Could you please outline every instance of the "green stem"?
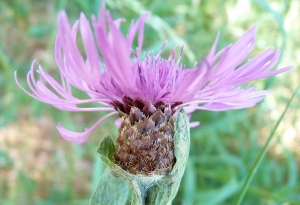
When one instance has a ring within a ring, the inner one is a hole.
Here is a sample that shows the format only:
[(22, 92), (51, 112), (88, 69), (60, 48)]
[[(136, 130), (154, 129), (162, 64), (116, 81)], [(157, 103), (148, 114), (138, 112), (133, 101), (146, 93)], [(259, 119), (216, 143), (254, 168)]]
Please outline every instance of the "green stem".
[(242, 189), (239, 194), (237, 199), (234, 204), (236, 205), (240, 205), (248, 188), (262, 161), (264, 157), (272, 139), (279, 125), (286, 113), (292, 101), (299, 89), (300, 85), (300, 84), (299, 84), (296, 90), (293, 94), (288, 103), (285, 109), (276, 123), (275, 127), (274, 128), (270, 134), (264, 146), (254, 164), (242, 188)]

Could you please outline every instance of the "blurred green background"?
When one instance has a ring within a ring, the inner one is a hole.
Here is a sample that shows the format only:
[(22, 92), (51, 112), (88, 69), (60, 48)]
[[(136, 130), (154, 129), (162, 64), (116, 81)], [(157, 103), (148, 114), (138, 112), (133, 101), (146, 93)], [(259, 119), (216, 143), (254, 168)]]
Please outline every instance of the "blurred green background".
[[(146, 24), (144, 50), (158, 52), (164, 42), (168, 40), (165, 56), (176, 46), (185, 46), (182, 62), (188, 67), (192, 65), (208, 52), (218, 31), (222, 32), (218, 49), (237, 40), (251, 25), (258, 24), (256, 45), (253, 55), (274, 45), (283, 52), (277, 68), (295, 64), (293, 71), (265, 80), (254, 82), (261, 89), (267, 88), (275, 91), (255, 107), (249, 109), (221, 112), (198, 111), (193, 114), (193, 121), (201, 121), (201, 126), (192, 129), (191, 140), (191, 150), (187, 168), (174, 204), (192, 205), (196, 204), (215, 205), (220, 204), (229, 205), (233, 203), (244, 181), (267, 138), (299, 82), (300, 40), (300, 0), (230, 0), (226, 1), (208, 0), (141, 0), (107, 0), (107, 6), (115, 18), (123, 17), (128, 20), (122, 27), (125, 32), (132, 18), (136, 18), (145, 11), (151, 11), (152, 15)], [(87, 204), (104, 168), (101, 162), (96, 155), (96, 149), (100, 141), (107, 135), (117, 136), (117, 130), (113, 125), (113, 118), (104, 122), (90, 138), (86, 144), (74, 145), (62, 139), (55, 128), (58, 121), (72, 130), (82, 131), (93, 124), (103, 114), (97, 113), (72, 113), (62, 112), (48, 105), (39, 102), (29, 97), (17, 87), (13, 78), (13, 72), (17, 69), (20, 82), (26, 87), (26, 75), (32, 61), (36, 58), (46, 71), (54, 76), (59, 77), (53, 53), (54, 44), (57, 31), (56, 25), (58, 12), (65, 9), (72, 23), (79, 17), (80, 12), (84, 12), (89, 18), (92, 14), (97, 14), (101, 0), (80, 1), (53, 0), (0, 0), (0, 186), (0, 205), (20, 204), (25, 205)], [(272, 205), (282, 204), (286, 205), (300, 204), (299, 164), (300, 160), (300, 105), (298, 93), (277, 131), (270, 147), (248, 191), (242, 204), (250, 205), (257, 204)]]

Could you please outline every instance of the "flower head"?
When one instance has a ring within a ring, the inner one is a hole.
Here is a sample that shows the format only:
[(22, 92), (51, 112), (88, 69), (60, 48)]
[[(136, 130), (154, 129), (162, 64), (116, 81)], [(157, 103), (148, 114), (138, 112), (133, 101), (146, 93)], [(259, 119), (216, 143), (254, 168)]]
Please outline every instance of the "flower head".
[[(149, 53), (142, 59), (141, 54), (144, 35), (144, 24), (149, 15), (148, 13), (141, 16), (136, 22), (132, 21), (127, 35), (123, 35), (120, 29), (120, 25), (123, 19), (113, 20), (110, 14), (102, 3), (98, 17), (92, 17), (92, 24), (88, 20), (83, 13), (72, 27), (65, 12), (61, 12), (58, 19), (58, 32), (55, 47), (55, 58), (61, 74), (60, 82), (54, 79), (39, 66), (37, 72), (40, 77), (38, 81), (34, 74), (34, 61), (26, 78), (31, 91), (27, 91), (19, 83), (15, 73), (15, 78), (19, 86), (30, 96), (42, 102), (50, 104), (61, 110), (75, 112), (87, 112), (104, 111), (109, 113), (84, 132), (78, 133), (67, 130), (58, 124), (57, 128), (63, 138), (76, 143), (81, 143), (86, 141), (88, 137), (103, 120), (112, 115), (118, 113), (121, 117), (128, 116), (141, 111), (143, 116), (147, 118), (158, 110), (170, 117), (180, 106), (189, 110), (207, 110), (218, 111), (250, 107), (261, 101), (266, 94), (270, 92), (266, 90), (258, 90), (254, 87), (248, 86), (243, 88), (238, 86), (254, 80), (265, 78), (287, 71), (292, 67), (283, 68), (278, 70), (270, 70), (277, 64), (280, 52), (270, 48), (243, 63), (248, 57), (254, 46), (256, 27), (251, 28), (235, 43), (227, 46), (219, 51), (216, 51), (219, 33), (207, 56), (200, 65), (190, 68), (183, 67), (179, 62), (182, 52), (177, 60), (173, 51), (168, 59), (164, 59), (158, 54)], [(88, 99), (78, 99), (72, 93), (72, 85), (88, 94)], [(85, 52), (84, 57), (80, 52), (76, 40), (79, 29)], [(94, 102), (99, 103), (100, 107), (82, 108), (77, 105)], [(133, 52), (132, 45), (136, 38), (139, 47)], [(138, 114), (132, 118), (139, 121), (142, 116)], [(139, 111), (131, 110), (139, 107)]]

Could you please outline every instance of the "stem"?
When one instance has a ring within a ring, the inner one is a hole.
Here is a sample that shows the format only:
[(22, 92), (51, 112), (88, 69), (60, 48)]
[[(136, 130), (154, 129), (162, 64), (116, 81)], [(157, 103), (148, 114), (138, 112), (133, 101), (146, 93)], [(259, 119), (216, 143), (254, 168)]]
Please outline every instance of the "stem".
[(240, 205), (249, 186), (261, 163), (264, 157), (272, 139), (273, 139), (275, 133), (279, 125), (286, 113), (293, 99), (298, 91), (300, 84), (299, 84), (296, 90), (293, 94), (285, 108), (285, 109), (276, 123), (275, 127), (274, 128), (268, 138), (264, 146), (254, 164), (244, 184), (240, 193), (239, 194), (237, 199), (234, 204), (236, 205)]

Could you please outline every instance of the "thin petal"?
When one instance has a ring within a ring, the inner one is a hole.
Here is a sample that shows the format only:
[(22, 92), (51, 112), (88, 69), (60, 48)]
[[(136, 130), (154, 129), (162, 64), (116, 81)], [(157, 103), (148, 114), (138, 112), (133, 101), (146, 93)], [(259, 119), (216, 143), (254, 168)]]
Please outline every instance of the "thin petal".
[(57, 129), (60, 134), (65, 140), (78, 144), (86, 142), (86, 141), (90, 135), (104, 120), (113, 115), (117, 114), (117, 112), (113, 112), (106, 115), (96, 122), (91, 128), (87, 129), (83, 132), (80, 133), (78, 132), (71, 131), (66, 129), (60, 124), (57, 125)]
[(126, 39), (128, 47), (130, 47), (131, 49), (133, 41), (138, 30), (139, 33), (138, 38), (138, 49), (136, 55), (137, 53), (137, 58), (139, 59), (142, 48), (144, 36), (144, 23), (150, 15), (150, 13), (149, 12), (142, 15), (141, 16), (137, 21), (135, 24), (133, 21), (128, 32), (128, 35)]

